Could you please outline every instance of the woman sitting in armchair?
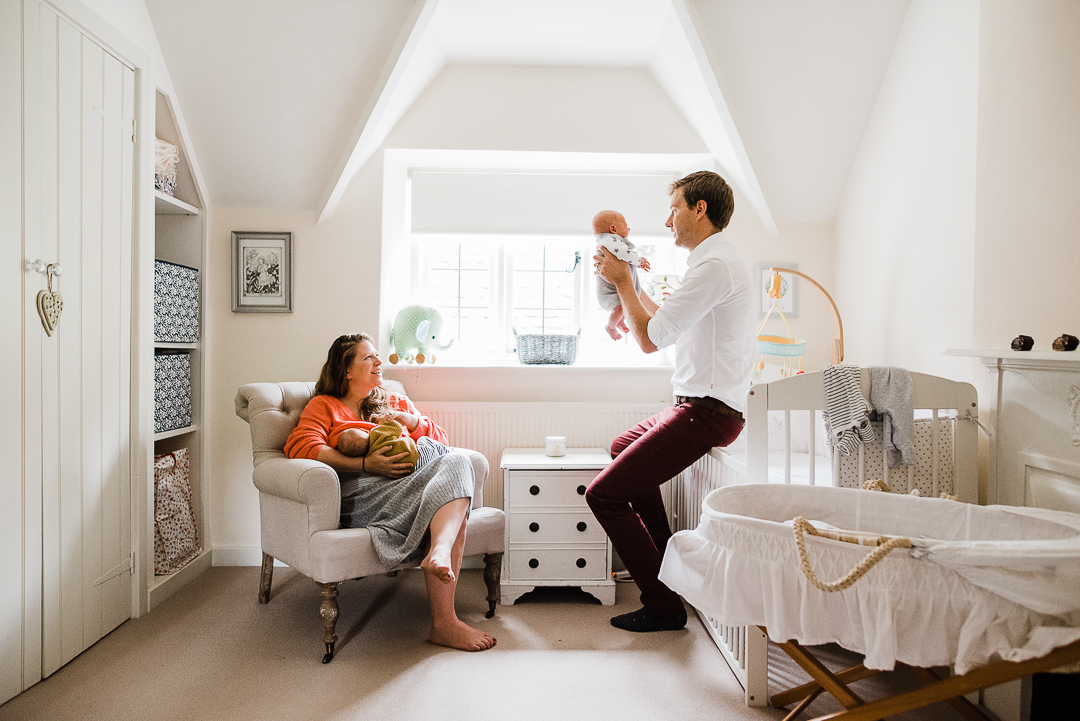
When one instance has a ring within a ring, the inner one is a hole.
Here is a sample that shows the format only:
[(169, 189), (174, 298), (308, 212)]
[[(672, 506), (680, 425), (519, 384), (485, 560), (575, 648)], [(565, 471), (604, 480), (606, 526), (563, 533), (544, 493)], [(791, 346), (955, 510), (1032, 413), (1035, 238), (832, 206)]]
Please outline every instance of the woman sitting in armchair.
[[(445, 431), (420, 413), (409, 399), (382, 389), (382, 362), (369, 336), (362, 334), (338, 336), (330, 348), (310, 402), (306, 406), (284, 449), (288, 457), (320, 460), (337, 471), (341, 479), (342, 527), (368, 527), (376, 553), (389, 571), (414, 554), (429, 534), (430, 543), (422, 563), (433, 619), (430, 640), (435, 644), (471, 651), (487, 650), (496, 644), (495, 638), (462, 622), (456, 615), (454, 600), (464, 547), (466, 526), (474, 485), (472, 466), (467, 456), (452, 452), (433, 457), (417, 469), (405, 460), (409, 453), (393, 454), (389, 444), (365, 454), (367, 433), (387, 418), (401, 424), (413, 440), (426, 437), (445, 444), (448, 439)], [(342, 435), (361, 438), (361, 448), (351, 448), (348, 456), (337, 448)]]

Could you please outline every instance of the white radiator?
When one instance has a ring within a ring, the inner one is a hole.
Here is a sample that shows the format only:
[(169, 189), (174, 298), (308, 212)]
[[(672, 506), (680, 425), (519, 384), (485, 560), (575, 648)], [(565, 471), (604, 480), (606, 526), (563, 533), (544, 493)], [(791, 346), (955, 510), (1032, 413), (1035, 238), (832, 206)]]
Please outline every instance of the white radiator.
[[(767, 660), (768, 638), (755, 626), (725, 626), (696, 608), (696, 612), (744, 690), (744, 701), (747, 706), (766, 706), (768, 697)], [(711, 455), (706, 455), (669, 483), (668, 506), (670, 524), (673, 532), (696, 528), (701, 514), (702, 503), (706, 495), (717, 488), (746, 483), (745, 473)]]
[(632, 426), (665, 408), (666, 403), (601, 403), (477, 402), (436, 402), (426, 401), (419, 404), (425, 414), (447, 431), (452, 445), (478, 451), (487, 458), (491, 471), (484, 488), (484, 505), (503, 508), (503, 478), (499, 465), (503, 448), (543, 448), (545, 435), (564, 435), (569, 447), (594, 447), (608, 449), (615, 438)]

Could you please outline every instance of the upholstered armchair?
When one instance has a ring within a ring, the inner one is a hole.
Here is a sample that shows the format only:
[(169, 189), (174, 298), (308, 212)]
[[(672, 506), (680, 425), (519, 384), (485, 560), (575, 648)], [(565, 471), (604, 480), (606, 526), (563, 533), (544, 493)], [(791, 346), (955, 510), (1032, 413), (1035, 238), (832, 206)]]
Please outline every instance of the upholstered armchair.
[[(254, 457), (253, 481), (259, 491), (261, 529), (262, 567), (258, 597), (261, 604), (269, 601), (275, 558), (314, 580), (320, 589), (325, 648), (324, 663), (331, 661), (335, 652), (338, 587), (341, 582), (386, 572), (373, 548), (367, 528), (339, 529), (340, 498), (338, 474), (320, 461), (286, 458), (282, 448), (314, 391), (314, 382), (252, 383), (239, 388), (235, 401), (236, 414), (249, 423)], [(488, 591), (488, 619), (493, 616), (499, 597), (501, 560), (503, 555), (505, 517), (502, 510), (483, 506), (483, 485), (488, 473), (488, 462), (482, 454), (466, 450), (472, 460), (476, 484), (466, 531), (465, 556), (484, 554), (484, 577)], [(403, 392), (399, 384), (388, 380), (384, 385), (397, 392)], [(417, 566), (417, 561), (405, 561), (399, 568)]]

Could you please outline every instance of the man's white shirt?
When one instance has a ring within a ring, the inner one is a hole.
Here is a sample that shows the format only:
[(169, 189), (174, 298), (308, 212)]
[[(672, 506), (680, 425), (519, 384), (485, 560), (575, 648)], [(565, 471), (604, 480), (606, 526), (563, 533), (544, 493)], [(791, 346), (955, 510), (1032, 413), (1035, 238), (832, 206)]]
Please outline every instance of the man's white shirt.
[(689, 255), (682, 285), (663, 302), (648, 325), (648, 338), (659, 348), (675, 344), (675, 371), (671, 379), (675, 395), (717, 398), (737, 411), (744, 411), (752, 367), (754, 288), (748, 267), (733, 246), (717, 233), (703, 240)]

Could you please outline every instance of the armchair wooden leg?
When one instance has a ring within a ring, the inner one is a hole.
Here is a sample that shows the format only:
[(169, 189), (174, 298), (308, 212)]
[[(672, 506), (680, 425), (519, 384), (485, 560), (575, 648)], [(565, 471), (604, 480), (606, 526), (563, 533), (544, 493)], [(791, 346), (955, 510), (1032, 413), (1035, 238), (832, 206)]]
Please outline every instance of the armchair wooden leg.
[(323, 622), (325, 648), (326, 652), (322, 660), (324, 664), (329, 662), (333, 659), (337, 637), (335, 632), (339, 611), (337, 600), (338, 590), (338, 583), (318, 583), (322, 600), (319, 612)]
[(262, 558), (262, 564), (258, 597), (258, 603), (263, 604), (269, 603), (270, 598), (270, 593), (272, 581), (274, 558), (263, 551)]
[(496, 605), (500, 599), (501, 564), (503, 557), (503, 552), (484, 554), (485, 569), (484, 570), (484, 579), (488, 590), (488, 594), (486, 598), (489, 604), (489, 610), (484, 616), (489, 619), (494, 616)]

